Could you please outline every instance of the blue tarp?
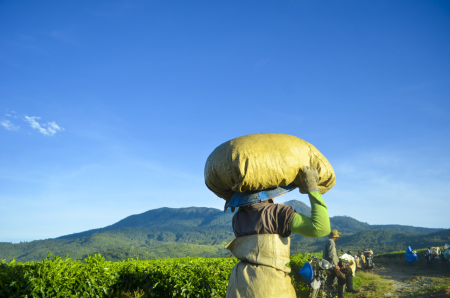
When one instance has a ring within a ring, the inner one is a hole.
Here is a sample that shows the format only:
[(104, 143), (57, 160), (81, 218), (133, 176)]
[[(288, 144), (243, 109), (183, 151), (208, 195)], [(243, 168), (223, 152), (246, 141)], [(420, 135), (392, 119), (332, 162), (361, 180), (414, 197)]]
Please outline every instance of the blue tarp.
[(407, 261), (411, 263), (412, 262), (416, 261), (418, 258), (417, 254), (415, 252), (413, 255), (412, 251), (413, 251), (411, 247), (409, 245), (408, 247), (405, 254), (406, 258)]
[(257, 191), (248, 191), (240, 193), (235, 192), (230, 200), (227, 204), (228, 207), (239, 207), (252, 205), (269, 199), (273, 199), (277, 197), (287, 193), (298, 187), (294, 185), (289, 185), (287, 186), (280, 186), (274, 189)]
[(443, 254), (446, 259), (450, 259), (450, 252), (448, 248)]
[(309, 284), (312, 282), (313, 278), (313, 270), (312, 265), (308, 262), (306, 262), (303, 266), (299, 272), (299, 273), (305, 284)]

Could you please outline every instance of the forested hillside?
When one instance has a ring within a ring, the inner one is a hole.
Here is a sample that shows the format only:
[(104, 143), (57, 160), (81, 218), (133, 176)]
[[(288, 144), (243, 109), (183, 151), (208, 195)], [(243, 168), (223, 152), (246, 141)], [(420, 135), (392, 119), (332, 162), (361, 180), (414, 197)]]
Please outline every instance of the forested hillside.
[[(229, 211), (225, 213), (217, 209), (193, 207), (189, 208), (161, 208), (130, 216), (112, 225), (102, 228), (64, 236), (55, 239), (39, 240), (26, 243), (13, 244), (9, 243), (0, 243), (0, 259), (10, 259), (15, 258), (19, 261), (42, 260), (50, 252), (54, 255), (64, 255), (69, 254), (74, 259), (81, 259), (89, 255), (99, 253), (105, 256), (107, 260), (120, 260), (133, 257), (138, 257), (142, 259), (150, 259), (191, 256), (216, 257), (222, 257), (230, 253), (223, 246), (234, 238), (231, 226), (231, 222), (233, 214)], [(346, 250), (351, 249), (356, 251), (370, 246), (377, 253), (403, 249), (408, 245), (415, 247), (425, 247), (429, 245), (441, 245), (445, 242), (450, 242), (448, 230), (442, 230), (398, 225), (372, 226), (347, 216), (330, 217), (331, 227), (343, 233), (338, 242), (338, 246)], [(293, 234), (291, 238), (291, 252), (295, 253), (321, 251), (326, 238), (308, 238)], [(304, 203), (294, 200), (285, 203), (299, 212), (310, 215), (310, 208)]]

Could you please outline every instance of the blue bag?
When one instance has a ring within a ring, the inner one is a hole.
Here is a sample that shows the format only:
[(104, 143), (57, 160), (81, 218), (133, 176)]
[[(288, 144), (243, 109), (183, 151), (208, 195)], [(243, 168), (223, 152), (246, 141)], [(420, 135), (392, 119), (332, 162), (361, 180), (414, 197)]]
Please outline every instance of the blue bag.
[(413, 255), (412, 251), (413, 252), (411, 247), (409, 245), (405, 253), (406, 260), (410, 263), (411, 263), (417, 260), (418, 258), (417, 254), (415, 252)]
[(314, 276), (313, 273), (313, 269), (312, 265), (308, 262), (306, 262), (303, 266), (299, 272), (300, 275), (305, 284), (309, 285), (312, 281)]

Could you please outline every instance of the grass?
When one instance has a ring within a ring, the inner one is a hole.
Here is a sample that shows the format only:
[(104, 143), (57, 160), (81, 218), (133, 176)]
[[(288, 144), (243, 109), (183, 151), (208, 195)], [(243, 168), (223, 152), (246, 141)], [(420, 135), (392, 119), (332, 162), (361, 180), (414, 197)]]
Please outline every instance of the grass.
[[(345, 293), (344, 297), (367, 298), (371, 298), (388, 297), (389, 292), (394, 297), (399, 293), (395, 293), (393, 285), (389, 282), (376, 274), (369, 272), (359, 271), (354, 278), (354, 287), (361, 291), (357, 294)], [(402, 281), (407, 283), (416, 284), (416, 286), (420, 286), (420, 289), (409, 294), (409, 297), (434, 297), (433, 294), (446, 289), (450, 289), (450, 280), (445, 278), (435, 278), (413, 277)], [(137, 291), (129, 292), (123, 294), (122, 298), (140, 298), (144, 297), (144, 291), (138, 289)]]
[(405, 257), (405, 251), (399, 251), (375, 256), (374, 261), (379, 264), (381, 263), (404, 274), (408, 274), (411, 276), (401, 279), (401, 282), (406, 284), (409, 286), (403, 290), (396, 293), (397, 295), (400, 294), (404, 297), (445, 297), (443, 296), (438, 296), (436, 293), (450, 289), (450, 267), (440, 265), (438, 259), (435, 259), (433, 267), (431, 268), (425, 264), (425, 253), (427, 249), (416, 249), (419, 259), (412, 265), (406, 262)]
[(386, 293), (393, 293), (394, 289), (393, 285), (389, 282), (376, 274), (369, 272), (360, 270), (356, 272), (356, 276), (354, 278), (354, 288), (361, 291), (359, 293), (353, 294), (349, 293), (345, 293), (345, 297), (364, 297), (371, 298), (380, 297), (384, 297)]
[(146, 295), (145, 294), (144, 290), (140, 289), (137, 289), (139, 290), (124, 293), (121, 298), (142, 298)]
[(436, 293), (442, 290), (446, 289), (450, 289), (450, 279), (441, 277), (442, 278), (436, 277), (415, 277), (404, 280), (404, 282), (410, 283), (418, 285), (421, 288), (411, 293), (410, 297), (421, 297), (426, 296), (432, 297)]

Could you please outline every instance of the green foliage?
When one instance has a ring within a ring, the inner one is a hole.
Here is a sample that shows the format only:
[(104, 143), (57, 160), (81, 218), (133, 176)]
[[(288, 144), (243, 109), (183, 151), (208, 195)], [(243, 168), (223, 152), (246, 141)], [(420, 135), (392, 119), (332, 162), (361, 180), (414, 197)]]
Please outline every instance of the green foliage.
[[(308, 258), (308, 253), (303, 254), (305, 255), (299, 254), (291, 256), (291, 260), (289, 265), (291, 269), (291, 273), (290, 274), (292, 282), (292, 284), (296, 292), (298, 298), (299, 297), (306, 297), (308, 296), (309, 288), (302, 280), (299, 274), (298, 273), (302, 267), (307, 261), (308, 263), (309, 256)], [(322, 253), (309, 253), (312, 255), (322, 258)]]
[[(19, 263), (12, 259), (8, 264), (4, 259), (0, 263), (0, 297), (123, 297), (124, 293), (143, 290), (149, 297), (225, 297), (229, 276), (234, 265), (239, 261), (235, 258), (191, 258), (148, 260), (139, 260), (129, 259), (125, 261), (117, 262), (106, 261), (104, 257), (99, 255), (89, 256), (83, 261), (74, 261), (67, 256), (63, 258), (56, 256), (52, 257), (50, 254), (40, 262), (33, 262)], [(301, 254), (292, 256), (289, 265), (292, 269), (291, 276), (293, 285), (299, 297), (304, 297), (309, 289), (302, 282), (298, 272), (303, 265), (308, 259)]]
[(174, 257), (200, 256), (205, 257), (223, 257), (227, 255), (228, 251), (224, 248), (224, 244), (234, 238), (233, 233), (227, 230), (204, 231), (190, 233), (186, 232), (180, 232), (175, 234), (179, 241), (159, 241), (158, 239), (171, 236), (170, 232), (160, 231), (155, 231), (154, 229), (124, 228), (124, 229), (101, 232), (80, 238), (70, 239), (55, 239), (41, 240), (24, 243), (15, 244), (7, 243), (0, 243), (0, 258), (4, 258), (8, 261), (14, 258), (21, 262), (42, 260), (50, 252), (54, 255), (63, 255), (70, 254), (73, 259), (80, 260), (84, 258), (88, 255), (93, 255), (99, 253), (105, 256), (106, 260), (113, 261), (123, 260), (128, 258), (153, 259)]
[(40, 262), (18, 263), (13, 260), (7, 264), (3, 259), (0, 263), (0, 297), (100, 297), (107, 293), (109, 289), (115, 285), (119, 276), (115, 271), (105, 266), (105, 260), (100, 256), (88, 257), (83, 264), (81, 261), (74, 261), (67, 256), (63, 258), (56, 256), (52, 258), (50, 254)]
[(356, 289), (360, 290), (360, 293), (354, 294), (346, 293), (345, 296), (354, 297), (377, 298), (381, 297), (385, 297), (387, 293), (393, 293), (395, 290), (393, 284), (389, 281), (385, 279), (374, 273), (360, 270), (357, 270), (356, 275), (353, 280), (354, 282), (353, 284)]
[(130, 259), (122, 262), (109, 262), (99, 255), (89, 257), (83, 261), (75, 261), (69, 258), (51, 257), (50, 254), (40, 262), (17, 263), (13, 260), (7, 264), (4, 259), (0, 263), (0, 297), (120, 297), (124, 293), (138, 289), (142, 289), (153, 297), (220, 297), (225, 295), (229, 275), (233, 266), (238, 260), (234, 258), (211, 259), (201, 258), (168, 259), (144, 261)]
[[(405, 250), (395, 251), (388, 253), (378, 254), (374, 256), (374, 258), (383, 259), (400, 259), (404, 260), (405, 259), (406, 247)], [(427, 248), (423, 248), (419, 249), (414, 249), (419, 257), (420, 260), (421, 256), (423, 258), (425, 257), (425, 253), (427, 250)]]

